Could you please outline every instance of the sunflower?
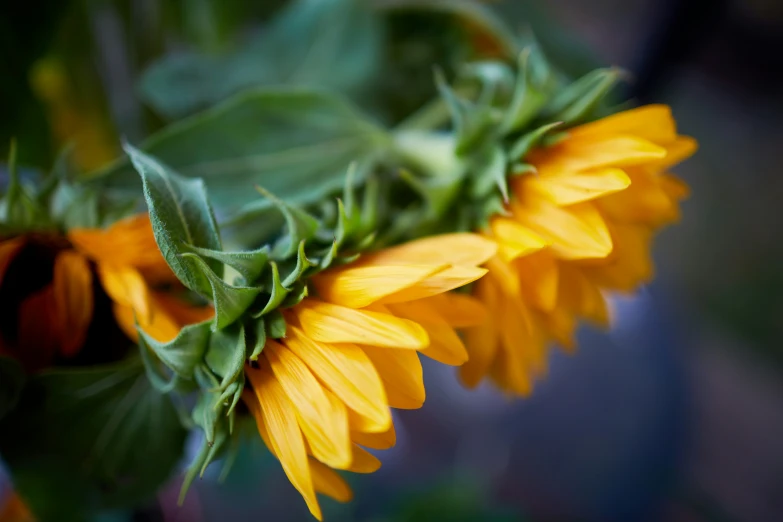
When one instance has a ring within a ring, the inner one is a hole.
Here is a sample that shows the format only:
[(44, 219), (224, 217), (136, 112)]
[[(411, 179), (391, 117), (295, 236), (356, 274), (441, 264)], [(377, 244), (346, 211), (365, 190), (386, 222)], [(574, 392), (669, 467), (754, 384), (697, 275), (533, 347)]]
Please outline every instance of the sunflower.
[(367, 474), (379, 468), (380, 462), (363, 448), (387, 449), (396, 443), (390, 408), (413, 409), (421, 406), (426, 398), (418, 352), (451, 366), (465, 363), (468, 352), (454, 329), (482, 323), (482, 306), (469, 296), (447, 292), (475, 281), (487, 272), (479, 266), (496, 253), (495, 243), (474, 234), (452, 234), (419, 240), (363, 256), (355, 262), (327, 270), (313, 277), (310, 285), (316, 294), (283, 311), (288, 328), (284, 339), (268, 340), (258, 361), (245, 367), (250, 387), (243, 396), (267, 447), (280, 461), (285, 472), (316, 518), (322, 519), (316, 491), (344, 502), (351, 499), (351, 490), (335, 469)]
[(619, 113), (572, 129), (555, 145), (534, 150), (526, 159), (535, 169), (535, 174), (515, 176), (511, 181), (513, 196), (504, 215), (495, 215), (484, 234), (498, 243), (498, 254), (487, 263), (489, 274), (475, 285), (474, 295), (488, 308), (487, 322), (465, 332), (470, 361), (461, 368), (462, 381), (471, 388), (487, 375), (503, 390), (517, 394), (529, 394), (534, 380), (546, 370), (546, 346), (554, 341), (572, 350), (574, 330), (581, 318), (606, 327), (610, 319), (605, 298), (607, 292), (631, 292), (652, 278), (651, 242), (658, 229), (679, 219), (679, 201), (688, 195), (688, 188), (666, 170), (691, 155), (697, 149), (695, 140), (678, 135), (669, 107), (661, 105), (651, 105)]
[[(175, 338), (182, 325), (203, 320), (212, 315), (212, 308), (191, 306), (163, 289), (176, 287), (176, 280), (156, 245), (148, 215), (142, 214), (121, 220), (106, 229), (71, 229), (65, 236), (45, 233), (32, 233), (3, 240), (0, 244), (0, 305), (5, 308), (0, 326), (0, 353), (6, 353), (20, 360), (31, 371), (48, 366), (55, 360), (67, 360), (76, 356), (83, 347), (92, 328), (107, 328), (102, 324), (107, 318), (103, 305), (108, 295), (116, 323), (130, 340), (137, 340), (135, 320), (152, 336), (163, 342)], [(95, 285), (95, 274), (101, 285)]]

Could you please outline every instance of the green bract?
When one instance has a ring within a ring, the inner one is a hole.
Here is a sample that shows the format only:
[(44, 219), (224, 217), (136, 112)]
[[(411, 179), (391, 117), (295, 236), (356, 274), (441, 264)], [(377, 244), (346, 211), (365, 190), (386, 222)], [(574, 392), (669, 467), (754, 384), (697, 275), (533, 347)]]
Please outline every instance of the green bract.
[[(398, 165), (411, 171), (400, 177), (419, 195), (419, 203), (403, 210), (392, 219), (391, 242), (416, 237), (408, 231), (414, 230), (420, 235), (458, 230), (476, 230), (483, 227), (492, 215), (504, 212), (504, 207), (511, 197), (508, 182), (512, 176), (533, 173), (535, 169), (525, 161), (532, 148), (553, 143), (568, 127), (597, 118), (605, 108), (601, 105), (609, 91), (618, 81), (621, 73), (615, 69), (598, 69), (573, 82), (553, 71), (538, 48), (532, 45), (520, 52), (515, 69), (502, 62), (480, 62), (467, 65), (453, 87), (448, 85), (440, 72), (435, 75), (442, 98), (433, 102), (428, 110), (432, 116), (401, 125), (393, 134)], [(415, 226), (395, 227), (401, 221)]]
[(210, 461), (227, 449), (234, 433), (235, 411), (244, 387), (244, 365), (259, 358), (267, 339), (285, 337), (285, 322), (279, 310), (295, 305), (308, 295), (308, 278), (333, 265), (348, 262), (371, 245), (376, 224), (379, 192), (372, 179), (365, 182), (360, 203), (354, 191), (356, 168), (351, 166), (346, 176), (342, 198), (308, 212), (287, 203), (259, 186), (257, 194), (281, 214), (284, 226), (269, 244), (252, 250), (236, 251), (223, 249), (213, 213), (201, 180), (184, 178), (156, 159), (126, 144), (125, 149), (142, 180), (156, 241), (171, 269), (184, 284), (212, 302), (215, 312), (213, 320), (184, 327), (178, 336), (168, 343), (158, 342), (139, 329), (141, 351), (151, 383), (162, 392), (199, 390), (197, 404), (192, 413), (192, 423), (205, 433), (204, 445), (188, 473), (183, 493), (198, 472), (202, 473)]

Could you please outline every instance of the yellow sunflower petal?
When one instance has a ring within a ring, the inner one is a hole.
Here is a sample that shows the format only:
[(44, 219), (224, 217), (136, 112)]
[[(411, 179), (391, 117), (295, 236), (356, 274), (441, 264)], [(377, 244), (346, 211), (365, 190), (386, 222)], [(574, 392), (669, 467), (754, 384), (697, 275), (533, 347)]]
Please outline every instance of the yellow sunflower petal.
[[(543, 251), (516, 260), (510, 269), (517, 275), (522, 294), (537, 308), (545, 311), (553, 309), (556, 303), (559, 281), (559, 274), (558, 263), (550, 251)], [(493, 264), (490, 268), (495, 268)]]
[(424, 265), (442, 265), (446, 264), (472, 266), (480, 265), (495, 254), (497, 247), (494, 242), (476, 234), (466, 233), (454, 233), (434, 236), (409, 242), (368, 255), (361, 257), (356, 264), (361, 266), (402, 264), (407, 265), (415, 264)]
[(142, 321), (147, 322), (151, 321), (150, 293), (146, 282), (138, 270), (128, 266), (103, 264), (97, 264), (97, 270), (102, 286), (111, 299), (119, 304), (131, 307)]
[(74, 356), (84, 343), (93, 313), (93, 297), (92, 274), (87, 260), (79, 253), (72, 251), (63, 251), (56, 256), (53, 271), (53, 286), (56, 305), (61, 323), (60, 330), (61, 337), (60, 348), (61, 353), (66, 356)]
[(308, 338), (300, 329), (294, 326), (289, 326), (286, 344), (312, 371), (329, 389), (351, 409), (367, 421), (364, 431), (384, 432), (390, 428), (391, 418), (386, 397), (380, 377), (373, 364), (364, 352), (357, 346), (348, 344), (332, 345), (325, 343), (317, 343)]
[(473, 388), (486, 376), (499, 347), (499, 326), (496, 321), (503, 302), (496, 284), (490, 274), (478, 282), (475, 289), (475, 296), (485, 304), (488, 310), (485, 323), (466, 329), (464, 333), (466, 346), (469, 354), (469, 360), (459, 368), (460, 378), (466, 387)]
[(159, 293), (151, 293), (148, 301), (149, 312), (147, 316), (139, 315), (132, 306), (115, 302), (113, 307), (115, 318), (123, 331), (131, 340), (138, 341), (138, 333), (136, 327), (137, 321), (139, 326), (147, 335), (160, 342), (168, 342), (174, 339), (179, 334), (181, 327), (191, 322), (181, 322), (176, 315), (172, 315), (169, 307), (170, 303), (166, 305), (161, 304)]
[(626, 189), (631, 184), (631, 180), (622, 169), (614, 168), (604, 168), (589, 171), (569, 172), (551, 176), (542, 175), (530, 177), (526, 185), (542, 194), (557, 205), (569, 205), (590, 200)]
[(291, 313), (295, 314), (306, 335), (315, 341), (330, 343), (356, 343), (377, 346), (399, 348), (420, 349), (426, 347), (429, 343), (426, 331), (417, 323), (387, 314), (365, 310), (358, 310), (310, 299), (306, 299), (293, 309)]
[(260, 406), (263, 423), (267, 431), (274, 454), (278, 457), (286, 475), (303, 497), (312, 515), (322, 521), (322, 514), (316, 497), (308, 458), (302, 433), (298, 424), (294, 407), (288, 398), (284, 390), (270, 370), (264, 368), (256, 369), (246, 366), (246, 372)]
[(690, 189), (687, 184), (677, 177), (670, 174), (662, 174), (660, 180), (661, 185), (664, 190), (672, 199), (681, 200), (690, 196)]
[(666, 149), (649, 141), (632, 136), (622, 136), (618, 135), (604, 138), (576, 139), (568, 139), (546, 151), (546, 158), (539, 163), (535, 152), (531, 157), (532, 162), (536, 165), (540, 176), (563, 175), (576, 171), (595, 169), (606, 167), (624, 167), (647, 163), (651, 161), (664, 159), (667, 155)]
[(654, 270), (651, 255), (652, 231), (647, 227), (635, 225), (622, 225), (616, 224), (611, 227), (615, 245), (615, 249), (605, 263), (599, 266), (585, 266), (584, 270), (596, 283), (607, 289), (630, 292), (635, 290), (639, 285), (648, 281), (652, 278)]
[(562, 286), (558, 300), (575, 314), (580, 316), (601, 326), (608, 326), (608, 311), (606, 303), (599, 287), (578, 267), (570, 265), (563, 265), (561, 269)]
[(362, 431), (351, 431), (351, 437), (354, 442), (363, 446), (374, 449), (382, 450), (392, 448), (396, 443), (396, 433), (393, 422), (387, 431), (376, 433), (366, 433)]
[(402, 409), (417, 409), (423, 405), (425, 398), (422, 367), (417, 352), (413, 351), (373, 347), (375, 346), (361, 346), (363, 350), (371, 360), (382, 380), (388, 401), (391, 407)]
[(397, 305), (389, 305), (390, 310), (397, 316), (417, 321), (426, 330), (430, 340), (430, 345), (419, 352), (441, 363), (457, 366), (463, 364), (468, 358), (468, 353), (461, 340), (454, 330), (439, 313), (424, 300), (419, 300)]
[(666, 157), (653, 162), (650, 164), (659, 168), (669, 168), (683, 161), (693, 155), (698, 150), (698, 142), (693, 138), (685, 136), (678, 136), (675, 141), (666, 145)]
[(473, 326), (483, 323), (486, 318), (487, 312), (486, 308), (479, 300), (472, 296), (465, 294), (453, 292), (449, 292), (425, 298), (420, 301), (426, 303), (431, 307), (451, 326), (459, 328)]
[(202, 322), (210, 319), (214, 317), (214, 309), (210, 306), (194, 306), (170, 294), (163, 292), (152, 292), (152, 298), (155, 304), (156, 309), (160, 310), (167, 315), (180, 326)]
[(671, 109), (665, 105), (654, 104), (640, 107), (621, 112), (575, 128), (569, 131), (570, 135), (576, 138), (613, 136), (619, 134), (627, 134), (637, 136), (659, 144), (668, 143), (676, 139), (676, 125), (671, 113)]
[(348, 429), (347, 412), (343, 403), (330, 401), (320, 384), (304, 362), (290, 350), (271, 340), (266, 343), (263, 352), (270, 364), (272, 371), (296, 410), (300, 426), (314, 457), (332, 467), (344, 469), (349, 465), (352, 457)]
[(102, 263), (132, 266), (138, 268), (158, 268), (170, 271), (156, 243), (148, 214), (138, 214), (119, 221), (106, 229), (71, 229), (68, 233), (68, 238), (77, 249), (93, 260)]
[(353, 453), (353, 457), (351, 465), (347, 469), (347, 471), (364, 474), (376, 472), (381, 466), (381, 462), (373, 455), (358, 445), (354, 444), (352, 447)]
[(490, 226), (492, 233), (500, 244), (500, 249), (502, 256), (508, 261), (524, 256), (542, 249), (548, 244), (542, 237), (513, 219), (500, 216), (492, 218)]
[(449, 265), (429, 265), (379, 265), (338, 267), (327, 271), (312, 278), (312, 283), (320, 298), (331, 303), (353, 308), (361, 308), (369, 305), (384, 297), (406, 288), (443, 269)]
[(311, 458), (309, 461), (311, 474), (315, 491), (326, 495), (340, 502), (345, 503), (351, 501), (353, 497), (353, 492), (344, 479), (336, 472), (320, 462)]
[(612, 251), (612, 242), (610, 233), (601, 215), (594, 205), (590, 202), (580, 203), (566, 207), (560, 207), (547, 203), (542, 202), (534, 208), (518, 206), (514, 208), (515, 216), (524, 224), (532, 229), (550, 242), (552, 250), (564, 259), (604, 258)]
[(507, 387), (520, 394), (528, 394), (532, 389), (532, 377), (543, 362), (539, 360), (542, 354), (535, 348), (535, 336), (532, 330), (532, 322), (521, 300), (509, 299), (501, 311), (501, 338), (502, 348), (497, 364), (496, 374), (502, 374), (502, 378)]
[(463, 286), (473, 282), (481, 278), (487, 271), (487, 269), (470, 266), (452, 266), (434, 274), (420, 281), (409, 287), (387, 296), (377, 302), (382, 304), (401, 303), (421, 299), (446, 292)]

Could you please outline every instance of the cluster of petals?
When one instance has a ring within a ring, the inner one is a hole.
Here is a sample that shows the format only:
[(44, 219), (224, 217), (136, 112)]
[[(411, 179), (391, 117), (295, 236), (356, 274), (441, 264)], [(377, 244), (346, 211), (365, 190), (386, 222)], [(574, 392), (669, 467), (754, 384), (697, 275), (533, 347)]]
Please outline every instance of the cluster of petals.
[[(165, 292), (154, 289), (179, 284), (156, 245), (148, 214), (140, 214), (122, 220), (105, 229), (72, 229), (63, 237), (52, 237), (42, 234), (27, 234), (0, 241), (0, 281), (5, 292), (12, 286), (34, 288), (18, 303), (16, 326), (0, 338), (0, 353), (8, 353), (19, 359), (30, 369), (41, 369), (57, 357), (74, 357), (86, 342), (96, 311), (96, 275), (103, 292), (112, 302), (114, 316), (118, 325), (131, 340), (137, 340), (136, 320), (151, 336), (161, 341), (174, 339), (183, 325), (206, 319), (213, 314), (211, 307), (194, 307)], [(19, 271), (23, 280), (10, 281), (5, 277), (14, 262), (26, 264)], [(40, 263), (52, 265), (41, 271), (35, 270)]]
[(669, 107), (654, 104), (623, 112), (572, 129), (555, 145), (534, 150), (526, 160), (535, 167), (535, 173), (511, 178), (513, 195), (504, 214), (493, 217), (484, 235), (498, 243), (498, 254), (487, 263), (488, 274), (475, 285), (474, 295), (487, 307), (486, 322), (465, 332), (470, 359), (461, 369), (462, 381), (471, 388), (488, 376), (503, 390), (513, 394), (529, 394), (536, 379), (546, 371), (547, 347), (553, 342), (572, 349), (574, 332), (581, 319), (606, 327), (609, 320), (606, 297), (608, 292), (631, 292), (650, 280), (654, 272), (650, 254), (652, 237), (663, 226), (679, 219), (679, 201), (688, 195), (688, 188), (666, 170), (691, 155), (697, 147), (693, 139), (678, 135)]
[(483, 307), (470, 296), (448, 292), (479, 279), (488, 271), (480, 266), (496, 254), (495, 242), (473, 234), (452, 234), (423, 239), (359, 257), (358, 261), (324, 271), (310, 281), (315, 294), (283, 312), (288, 327), (284, 339), (268, 340), (259, 360), (245, 367), (250, 386), (243, 397), (269, 450), (278, 458), (288, 478), (304, 498), (313, 516), (322, 519), (316, 493), (321, 493), (343, 502), (351, 499), (351, 490), (335, 469), (367, 474), (379, 468), (381, 462), (364, 448), (387, 449), (396, 442), (390, 408), (413, 409), (421, 406), (426, 398), (419, 353), (452, 366), (466, 362), (468, 353), (456, 330), (483, 322)]

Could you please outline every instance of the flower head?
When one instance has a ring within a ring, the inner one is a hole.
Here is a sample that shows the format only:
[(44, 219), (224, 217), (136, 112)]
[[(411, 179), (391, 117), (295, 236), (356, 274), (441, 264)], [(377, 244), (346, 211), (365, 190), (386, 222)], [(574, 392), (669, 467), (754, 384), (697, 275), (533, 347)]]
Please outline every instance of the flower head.
[(468, 296), (448, 293), (453, 289), (475, 281), (487, 272), (478, 266), (494, 255), (496, 248), (493, 242), (473, 234), (453, 234), (420, 240), (363, 256), (354, 262), (319, 273), (310, 281), (318, 296), (306, 298), (292, 308), (283, 311), (288, 326), (285, 338), (267, 341), (260, 359), (245, 369), (253, 393), (246, 390), (243, 397), (269, 450), (279, 459), (287, 476), (304, 498), (313, 516), (322, 518), (315, 492), (323, 493), (343, 502), (351, 499), (351, 491), (335, 469), (364, 473), (375, 471), (381, 463), (363, 448), (385, 449), (394, 445), (395, 434), (389, 407), (408, 409), (421, 407), (425, 397), (419, 353), (453, 366), (467, 361), (467, 351), (454, 329), (482, 322), (482, 307)]
[(460, 369), (464, 383), (473, 387), (487, 374), (506, 392), (529, 394), (533, 380), (545, 370), (546, 346), (553, 341), (572, 348), (575, 326), (583, 319), (605, 326), (609, 319), (604, 295), (608, 291), (633, 291), (653, 276), (650, 246), (655, 231), (679, 218), (679, 201), (687, 195), (687, 187), (666, 170), (694, 153), (696, 141), (678, 134), (668, 106), (652, 105), (624, 112), (572, 129), (555, 145), (534, 150), (526, 159), (537, 172), (511, 179), (512, 200), (506, 207), (506, 214), (492, 217), (486, 234), (499, 244), (499, 253), (488, 264), (489, 274), (476, 284), (475, 295), (489, 308), (488, 322), (466, 332), (470, 361)]
[[(5, 315), (10, 321), (0, 325), (0, 352), (8, 353), (23, 362), (30, 371), (48, 366), (55, 360), (73, 358), (80, 352), (92, 330), (105, 328), (94, 323), (109, 320), (101, 306), (107, 297), (111, 301), (116, 322), (130, 339), (136, 340), (135, 319), (156, 339), (167, 340), (176, 336), (181, 326), (211, 316), (211, 308), (190, 306), (161, 289), (177, 282), (156, 246), (148, 216), (144, 214), (124, 219), (105, 229), (72, 229), (64, 236), (47, 233), (30, 233), (0, 241), (0, 291), (3, 295), (2, 304), (9, 309)], [(95, 285), (95, 274), (101, 285)]]

